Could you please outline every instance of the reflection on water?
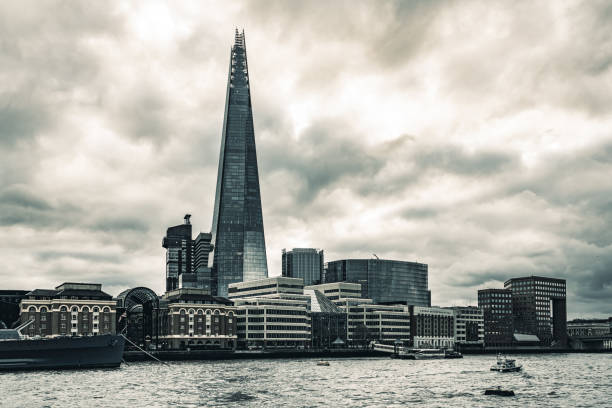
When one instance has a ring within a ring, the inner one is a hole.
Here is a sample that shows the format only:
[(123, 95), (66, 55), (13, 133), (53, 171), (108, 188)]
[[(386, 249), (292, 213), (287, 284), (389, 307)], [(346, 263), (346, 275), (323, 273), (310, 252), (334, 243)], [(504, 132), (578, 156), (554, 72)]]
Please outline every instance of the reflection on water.
[[(0, 407), (77, 407), (88, 406), (117, 407), (168, 406), (195, 407), (248, 406), (252, 407), (281, 406), (308, 407), (320, 406), (397, 407), (413, 404), (426, 407), (467, 406), (521, 406), (525, 407), (554, 406), (609, 407), (612, 388), (612, 354), (556, 354), (552, 355), (523, 355), (515, 357), (525, 370), (518, 373), (500, 373), (488, 371), (496, 356), (467, 356), (463, 359), (416, 361), (381, 358), (357, 359), (330, 359), (330, 367), (316, 366), (317, 360), (263, 360), (178, 362), (165, 365), (154, 363), (130, 363), (118, 369), (68, 371), (0, 373)], [(484, 389), (498, 385), (515, 391), (517, 397), (507, 398), (483, 395)]]

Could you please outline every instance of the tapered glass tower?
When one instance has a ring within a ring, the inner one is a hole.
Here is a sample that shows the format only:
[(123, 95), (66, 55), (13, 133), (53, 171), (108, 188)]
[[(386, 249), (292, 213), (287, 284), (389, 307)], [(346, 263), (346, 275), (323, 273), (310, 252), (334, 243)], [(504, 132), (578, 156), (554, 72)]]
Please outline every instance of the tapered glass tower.
[(267, 278), (267, 263), (257, 162), (250, 92), (250, 88), (244, 32), (240, 33), (236, 30), (235, 43), (231, 50), (231, 54), (218, 173), (212, 231), (213, 254), (211, 255), (213, 279), (218, 285), (212, 290), (220, 296), (227, 296), (227, 288), (229, 283)]

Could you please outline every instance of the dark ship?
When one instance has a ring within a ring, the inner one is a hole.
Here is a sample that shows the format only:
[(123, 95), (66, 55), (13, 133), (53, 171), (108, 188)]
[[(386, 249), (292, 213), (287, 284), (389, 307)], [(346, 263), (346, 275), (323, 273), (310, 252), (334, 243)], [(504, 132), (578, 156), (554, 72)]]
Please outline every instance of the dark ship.
[(29, 338), (21, 334), (21, 330), (29, 325), (34, 321), (29, 321), (14, 329), (0, 329), (0, 371), (13, 370), (42, 369), (98, 368), (107, 367), (117, 367), (121, 364), (125, 342), (125, 338), (120, 335), (104, 335), (79, 337), (75, 336), (69, 337)]

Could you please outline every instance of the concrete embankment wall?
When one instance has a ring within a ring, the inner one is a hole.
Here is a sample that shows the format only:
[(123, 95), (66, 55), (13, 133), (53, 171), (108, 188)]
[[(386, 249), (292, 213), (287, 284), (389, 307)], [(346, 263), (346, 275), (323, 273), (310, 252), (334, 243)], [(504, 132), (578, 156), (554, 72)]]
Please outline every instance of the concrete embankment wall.
[[(358, 350), (350, 349), (348, 350), (330, 350), (326, 351), (312, 350), (285, 350), (263, 351), (240, 351), (204, 350), (182, 351), (153, 351), (149, 353), (161, 360), (169, 361), (190, 360), (219, 360), (242, 359), (274, 359), (285, 358), (292, 359), (315, 358), (321, 359), (332, 358), (365, 357), (389, 357), (388, 353), (371, 350)], [(124, 361), (146, 361), (151, 360), (151, 357), (140, 351), (124, 351)]]

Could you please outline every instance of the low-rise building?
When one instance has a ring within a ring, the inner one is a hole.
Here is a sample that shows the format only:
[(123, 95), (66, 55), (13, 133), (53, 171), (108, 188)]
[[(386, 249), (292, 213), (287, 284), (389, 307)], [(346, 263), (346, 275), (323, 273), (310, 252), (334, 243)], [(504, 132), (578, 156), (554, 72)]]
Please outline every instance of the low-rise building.
[(176, 349), (235, 349), (237, 340), (237, 311), (229, 299), (210, 295), (207, 289), (182, 288), (170, 291), (164, 294), (160, 303), (159, 322), (160, 332), (159, 339), (163, 348)]
[(234, 299), (234, 303), (237, 309), (237, 324), (238, 344), (240, 348), (307, 348), (311, 342), (310, 331), (310, 318), (308, 312), (308, 296), (301, 295), (303, 299), (297, 298), (297, 294), (288, 296), (293, 298), (283, 298), (282, 295), (268, 294), (267, 296), (243, 297)]
[(575, 319), (567, 322), (567, 327), (568, 335), (574, 337), (579, 337), (600, 336), (612, 333), (612, 316), (608, 319)]
[(404, 341), (411, 341), (411, 319), (410, 312), (407, 306), (401, 305), (381, 305), (356, 301), (345, 300), (347, 307), (342, 307), (346, 310), (348, 317), (348, 329), (347, 338), (349, 343), (354, 346), (364, 346), (368, 344), (372, 341), (391, 344), (397, 340)]
[(362, 298), (362, 291), (361, 284), (346, 282), (335, 282), (331, 283), (327, 283), (307, 286), (303, 289), (316, 290), (324, 294), (327, 298), (335, 303), (343, 303), (342, 299), (358, 299)]
[(306, 289), (303, 294), (310, 296), (309, 309), (311, 328), (311, 348), (324, 349), (345, 347), (348, 343), (347, 332), (347, 313), (336, 305), (318, 290)]
[(24, 330), (24, 334), (31, 336), (53, 336), (113, 334), (116, 332), (116, 303), (111, 296), (101, 290), (102, 285), (93, 283), (64, 283), (53, 289), (36, 289), (27, 293), (20, 303), (20, 317), (22, 324), (31, 320), (35, 321)]
[(465, 307), (454, 307), (448, 308), (454, 311), (455, 331), (455, 346), (458, 351), (475, 350), (482, 350), (484, 347), (484, 316), (481, 308), (470, 306)]

